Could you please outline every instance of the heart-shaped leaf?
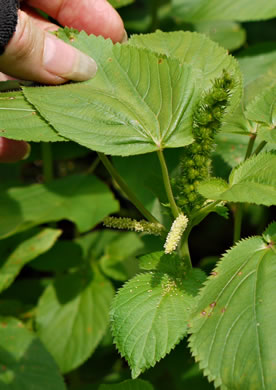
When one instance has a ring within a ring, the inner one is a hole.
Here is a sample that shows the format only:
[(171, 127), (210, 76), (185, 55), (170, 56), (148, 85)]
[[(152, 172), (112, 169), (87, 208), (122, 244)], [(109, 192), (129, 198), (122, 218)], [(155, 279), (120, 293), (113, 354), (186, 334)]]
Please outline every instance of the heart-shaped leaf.
[(78, 35), (71, 32), (73, 45), (86, 51), (97, 61), (98, 71), (95, 78), (86, 82), (53, 87), (29, 87), (24, 88), (25, 97), (57, 132), (65, 137), (97, 151), (115, 155), (132, 155), (150, 152), (169, 147), (178, 147), (187, 145), (193, 140), (191, 131), (193, 108), (201, 91), (199, 73), (187, 64), (182, 65), (179, 61), (155, 54), (150, 51), (131, 46), (118, 44), (114, 46), (110, 41), (92, 36), (88, 36), (83, 32)]

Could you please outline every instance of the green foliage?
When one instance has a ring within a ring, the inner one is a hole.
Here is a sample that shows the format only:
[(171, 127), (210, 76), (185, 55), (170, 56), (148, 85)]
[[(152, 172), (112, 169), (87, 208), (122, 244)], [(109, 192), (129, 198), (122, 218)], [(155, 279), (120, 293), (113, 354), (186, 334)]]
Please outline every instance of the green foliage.
[(41, 118), (39, 114), (24, 97), (22, 92), (7, 92), (5, 93), (1, 93), (0, 100), (1, 126), (1, 136), (18, 140), (32, 141), (37, 142), (43, 141), (44, 142), (50, 142), (65, 141), (65, 139), (57, 134), (54, 129)]
[(153, 389), (152, 385), (148, 382), (144, 381), (140, 379), (135, 379), (137, 380), (128, 380), (118, 384), (110, 385), (101, 385), (99, 389), (100, 390), (153, 390)]
[(207, 35), (214, 41), (218, 43), (223, 47), (231, 51), (235, 50), (241, 47), (245, 43), (246, 39), (246, 32), (244, 28), (238, 23), (231, 21), (211, 21), (207, 20), (199, 23), (195, 23), (194, 26), (197, 32), (203, 33)]
[(161, 252), (159, 255), (159, 267), (154, 271), (138, 275), (126, 283), (119, 291), (115, 298), (111, 312), (112, 328), (115, 343), (121, 355), (126, 358), (132, 370), (132, 375), (134, 379), (147, 368), (153, 366), (171, 350), (185, 335), (187, 331), (187, 323), (192, 306), (194, 302), (194, 297), (205, 275), (195, 271), (190, 272), (184, 277), (177, 273), (175, 267), (173, 272), (168, 272), (166, 263), (171, 261), (170, 255), (165, 255)]
[[(109, 311), (110, 304), (113, 296), (113, 289), (111, 285), (96, 269), (92, 272), (90, 268), (85, 268), (77, 272), (69, 274), (56, 279), (45, 291), (41, 297), (38, 305), (36, 319), (38, 330), (38, 334), (46, 347), (55, 359), (59, 366), (62, 372), (68, 372), (82, 363), (89, 357), (104, 335), (108, 325)], [(97, 310), (100, 306), (101, 310)]]
[(2, 317), (0, 324), (0, 337), (1, 341), (0, 362), (1, 366), (0, 379), (0, 389), (9, 389), (20, 390), (31, 387), (35, 390), (44, 390), (46, 385), (53, 390), (65, 390), (66, 388), (62, 378), (54, 361), (39, 339), (26, 329), (23, 324), (15, 319)]
[[(28, 159), (13, 165), (2, 163), (0, 170), (0, 390), (154, 390), (212, 389), (213, 385), (203, 375), (223, 390), (257, 389), (268, 390), (276, 388), (276, 349), (274, 308), (276, 222), (272, 223), (271, 211), (276, 202), (275, 117), (276, 113), (275, 64), (276, 54), (274, 42), (262, 42), (264, 34), (259, 31), (273, 31), (274, 22), (240, 24), (236, 22), (275, 17), (275, 0), (264, 6), (260, 1), (174, 0), (112, 0), (112, 5), (119, 8), (122, 16), (135, 31), (149, 33), (130, 35), (129, 43), (113, 45), (112, 41), (67, 28), (54, 32), (56, 36), (94, 58), (98, 65), (97, 77), (82, 83), (68, 83), (58, 86), (43, 86), (21, 81), (0, 82), (0, 133), (8, 138), (32, 142), (32, 153)], [(177, 241), (169, 246), (172, 225), (177, 227)], [(191, 351), (199, 365), (192, 360), (185, 338), (189, 332)], [(235, 246), (227, 251), (232, 234)], [(221, 253), (227, 254), (215, 265)], [(135, 378), (143, 373), (143, 380)]]
[[(42, 223), (67, 219), (74, 221), (81, 232), (87, 231), (97, 224), (109, 213), (117, 211), (117, 203), (113, 196), (105, 184), (101, 182), (95, 177), (91, 177), (87, 175), (75, 175), (59, 179), (47, 184), (35, 184), (21, 188), (12, 188), (0, 194), (1, 216), (0, 237), (6, 237)], [(81, 203), (82, 207), (78, 207)]]
[(136, 0), (108, 0), (113, 7), (118, 8), (128, 5), (134, 2)]
[(173, 0), (173, 10), (176, 15), (186, 21), (218, 20), (223, 21), (233, 20), (242, 21), (269, 19), (276, 16), (276, 4), (275, 0), (271, 0), (264, 8), (262, 0), (239, 0), (239, 2), (234, 2), (230, 0)]
[(223, 257), (200, 293), (197, 307), (191, 322), (191, 331), (190, 346), (193, 354), (210, 380), (215, 381), (215, 387), (219, 386), (223, 389), (273, 389), (275, 385), (275, 351), (276, 339), (272, 324), (274, 320), (275, 305), (272, 297), (276, 274), (275, 261), (275, 244), (269, 240), (269, 235), (275, 235), (276, 229), (276, 223), (270, 227), (270, 234), (264, 233), (265, 239), (261, 237), (254, 237), (240, 242)]
[[(59, 87), (28, 88), (24, 89), (24, 95), (44, 118), (63, 136), (79, 143), (94, 150), (115, 155), (132, 155), (150, 152), (169, 147), (183, 146), (193, 142), (190, 130), (192, 118), (192, 108), (200, 90), (194, 86), (198, 79), (198, 74), (187, 64), (180, 66), (179, 62), (138, 48), (121, 45), (112, 46), (110, 41), (106, 41), (101, 38), (89, 37), (83, 32), (74, 38), (80, 44), (74, 46), (82, 48), (82, 41), (91, 48), (89, 53), (97, 60), (99, 69), (95, 78), (83, 84), (70, 84)], [(146, 70), (140, 78), (142, 68)]]
[(247, 107), (245, 114), (248, 119), (257, 123), (258, 123), (258, 135), (259, 139), (274, 144), (276, 143), (276, 90), (276, 86), (266, 88), (261, 94), (256, 96), (255, 100), (250, 103)]
[(262, 204), (268, 206), (276, 204), (276, 177), (275, 175), (276, 153), (263, 153), (261, 154), (250, 158), (233, 170), (229, 178), (229, 185), (225, 182), (212, 178), (198, 185), (198, 190), (204, 197), (219, 200), (223, 200), (231, 202), (245, 202), (258, 204)]
[(26, 264), (38, 256), (51, 248), (54, 244), (61, 232), (60, 230), (45, 228), (38, 232), (33, 232), (24, 237), (19, 236), (19, 241), (18, 236), (2, 241), (1, 245), (0, 276), (0, 291), (6, 289), (14, 280), (24, 266)]

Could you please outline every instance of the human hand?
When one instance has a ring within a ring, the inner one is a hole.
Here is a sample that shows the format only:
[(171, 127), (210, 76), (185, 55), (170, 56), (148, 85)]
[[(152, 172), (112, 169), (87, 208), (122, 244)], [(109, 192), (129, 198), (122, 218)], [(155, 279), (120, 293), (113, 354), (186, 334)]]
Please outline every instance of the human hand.
[[(0, 81), (6, 80), (12, 77), (20, 79), (36, 81), (47, 84), (61, 84), (69, 80), (80, 81), (89, 79), (96, 74), (97, 66), (93, 59), (69, 45), (58, 39), (48, 31), (58, 30), (58, 26), (42, 18), (35, 12), (34, 7), (45, 12), (63, 25), (85, 31), (89, 34), (101, 35), (107, 38), (111, 38), (114, 42), (125, 41), (126, 35), (122, 21), (119, 15), (106, 0), (25, 0), (18, 12), (18, 21), (16, 29), (13, 35), (0, 58)], [(16, 161), (24, 157), (27, 151), (26, 142), (10, 140), (0, 138), (0, 162)], [(11, 2), (16, 0), (8, 0)]]

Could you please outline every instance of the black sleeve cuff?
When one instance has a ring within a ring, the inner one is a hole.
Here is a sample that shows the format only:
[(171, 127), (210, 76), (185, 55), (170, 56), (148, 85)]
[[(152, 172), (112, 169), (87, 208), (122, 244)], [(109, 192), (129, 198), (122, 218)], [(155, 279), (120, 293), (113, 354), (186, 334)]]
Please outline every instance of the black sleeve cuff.
[(3, 53), (5, 48), (16, 29), (18, 17), (19, 0), (0, 0), (0, 55)]

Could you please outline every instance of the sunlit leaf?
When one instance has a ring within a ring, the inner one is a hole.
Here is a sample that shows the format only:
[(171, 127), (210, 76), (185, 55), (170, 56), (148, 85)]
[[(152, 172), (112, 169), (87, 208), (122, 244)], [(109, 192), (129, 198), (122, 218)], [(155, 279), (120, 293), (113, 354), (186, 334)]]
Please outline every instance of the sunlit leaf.
[(276, 281), (276, 264), (275, 243), (267, 241), (260, 237), (254, 237), (239, 243), (224, 256), (209, 278), (200, 294), (198, 305), (191, 322), (191, 333), (190, 344), (192, 352), (207, 377), (223, 390), (234, 389), (259, 389), (274, 390), (276, 378), (274, 367), (276, 363), (275, 347), (276, 339), (274, 328), (276, 307), (273, 297), (274, 286)]
[(237, 58), (239, 62), (240, 67), (244, 77), (244, 81), (245, 93), (244, 99), (246, 104), (256, 97), (259, 93), (260, 95), (266, 87), (270, 87), (276, 83), (276, 53), (275, 46), (274, 42), (268, 43), (254, 45), (248, 48), (241, 52)]
[(59, 179), (47, 184), (35, 184), (28, 186), (16, 188), (12, 188), (0, 194), (0, 237), (5, 237), (39, 224), (52, 221), (57, 221), (63, 219), (68, 219), (76, 223), (80, 231), (84, 232), (90, 229), (98, 223), (105, 217), (118, 209), (118, 204), (107, 186), (95, 177), (86, 175), (74, 175)]
[(18, 243), (17, 240), (9, 239), (1, 243), (3, 248), (3, 245), (10, 253), (6, 256), (2, 253), (1, 252), (0, 267), (0, 291), (6, 289), (14, 280), (19, 273), (23, 266), (41, 254), (49, 250), (54, 244), (61, 233), (60, 230), (46, 228), (37, 233), (37, 232), (28, 237), (23, 241)]
[(176, 60), (155, 54), (149, 51), (126, 45), (112, 45), (111, 41), (89, 36), (82, 32), (78, 35), (66, 30), (71, 37), (71, 41), (63, 31), (60, 36), (74, 45), (92, 56), (98, 64), (98, 71), (96, 77), (86, 82), (70, 84), (54, 87), (24, 87), (24, 95), (36, 109), (55, 129), (58, 133), (89, 148), (109, 154), (118, 155), (132, 155), (150, 152), (169, 147), (178, 147), (186, 145), (192, 142), (191, 126), (192, 122), (192, 111), (198, 96), (201, 91), (199, 73), (188, 64), (182, 65)]
[(246, 31), (241, 26), (241, 25), (232, 21), (204, 21), (199, 23), (195, 23), (194, 26), (195, 30), (201, 33), (208, 35), (211, 39), (219, 44), (226, 49), (231, 50), (235, 50), (242, 46), (245, 42), (246, 38)]
[[(121, 355), (126, 358), (132, 370), (133, 379), (146, 369), (152, 366), (172, 350), (177, 343), (183, 338), (187, 331), (187, 326), (191, 308), (194, 302), (194, 297), (205, 275), (192, 270), (185, 279), (178, 278), (172, 274), (155, 271), (138, 275), (126, 283), (119, 291), (113, 303), (111, 315), (114, 340)], [(170, 262), (170, 256), (168, 255), (166, 260)]]
[(276, 153), (262, 153), (247, 160), (232, 171), (229, 180), (229, 184), (212, 178), (203, 182), (198, 185), (198, 190), (204, 197), (215, 200), (223, 200), (231, 202), (245, 202), (258, 204), (262, 204), (268, 206), (276, 204), (276, 172), (275, 168), (276, 164)]
[(247, 107), (245, 114), (248, 119), (254, 121), (258, 123), (258, 138), (274, 144), (276, 144), (276, 86), (273, 86), (266, 89), (251, 102)]
[(173, 11), (175, 16), (186, 21), (217, 20), (227, 20), (246, 21), (268, 19), (272, 18), (276, 16), (276, 1), (274, 0), (267, 2), (265, 8), (262, 0), (241, 0), (237, 1), (227, 0), (173, 0)]

